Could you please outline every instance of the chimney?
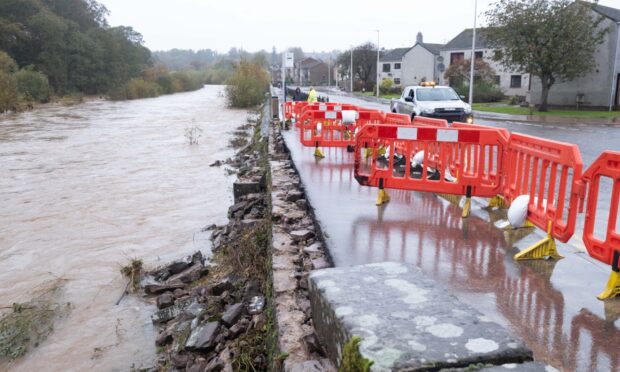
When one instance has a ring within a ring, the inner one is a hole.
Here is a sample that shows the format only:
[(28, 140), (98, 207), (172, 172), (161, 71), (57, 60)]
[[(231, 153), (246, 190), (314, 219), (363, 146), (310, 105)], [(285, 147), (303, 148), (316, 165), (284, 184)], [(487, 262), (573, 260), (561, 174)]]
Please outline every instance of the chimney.
[(416, 37), (416, 43), (423, 43), (423, 34), (420, 32), (419, 31)]

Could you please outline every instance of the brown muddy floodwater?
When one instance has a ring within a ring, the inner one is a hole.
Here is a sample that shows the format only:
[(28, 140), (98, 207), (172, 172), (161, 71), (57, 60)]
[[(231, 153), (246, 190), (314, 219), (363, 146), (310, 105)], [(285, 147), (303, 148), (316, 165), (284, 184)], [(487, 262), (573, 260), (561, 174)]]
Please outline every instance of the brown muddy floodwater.
[[(154, 330), (149, 318), (154, 306), (141, 298), (126, 296), (119, 306), (115, 305), (126, 284), (119, 272), (120, 267), (135, 257), (143, 259), (148, 268), (199, 249), (209, 250), (209, 242), (199, 229), (209, 224), (226, 222), (226, 210), (232, 199), (230, 192), (232, 179), (220, 168), (210, 168), (209, 164), (233, 155), (228, 143), (234, 129), (246, 123), (247, 111), (226, 109), (223, 87), (208, 86), (200, 91), (128, 102), (91, 101), (74, 107), (50, 106), (18, 115), (0, 117), (0, 296), (0, 307), (28, 300), (34, 289), (55, 278), (67, 278), (63, 297), (57, 301), (72, 303), (70, 315), (55, 324), (54, 331), (43, 344), (12, 364), (0, 364), (0, 370), (31, 371), (126, 371), (134, 364), (147, 367), (155, 357)], [(198, 145), (189, 145), (184, 132), (195, 125), (203, 131)]]

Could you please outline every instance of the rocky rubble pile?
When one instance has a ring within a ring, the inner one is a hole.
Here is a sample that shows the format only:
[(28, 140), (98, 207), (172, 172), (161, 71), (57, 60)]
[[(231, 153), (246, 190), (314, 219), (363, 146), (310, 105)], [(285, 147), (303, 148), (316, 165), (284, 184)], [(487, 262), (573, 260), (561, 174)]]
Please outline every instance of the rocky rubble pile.
[(217, 165), (227, 164), (239, 178), (238, 183), (242, 185), (235, 194), (235, 203), (228, 210), (229, 224), (222, 226), (209, 226), (204, 230), (211, 230), (214, 256), (211, 265), (205, 265), (205, 259), (200, 252), (152, 271), (143, 282), (144, 292), (148, 295), (156, 296), (158, 311), (152, 315), (152, 322), (160, 328), (155, 342), (159, 352), (157, 366), (152, 370), (165, 371), (190, 371), (194, 372), (213, 371), (268, 370), (268, 349), (267, 340), (271, 321), (265, 307), (268, 272), (264, 269), (267, 262), (268, 238), (264, 241), (267, 222), (267, 205), (265, 201), (265, 179), (264, 172), (259, 165), (260, 153), (248, 145), (238, 152), (236, 156)]

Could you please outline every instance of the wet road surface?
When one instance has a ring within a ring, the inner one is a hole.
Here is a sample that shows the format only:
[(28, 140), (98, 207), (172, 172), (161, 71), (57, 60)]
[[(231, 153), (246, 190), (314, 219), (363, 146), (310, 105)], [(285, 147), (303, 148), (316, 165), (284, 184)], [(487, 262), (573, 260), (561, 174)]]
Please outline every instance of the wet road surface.
[[(139, 298), (128, 296), (118, 306), (114, 306), (127, 283), (118, 270), (133, 257), (144, 259), (147, 268), (201, 249), (208, 249), (208, 240), (198, 232), (208, 224), (226, 222), (227, 207), (232, 201), (230, 190), (232, 179), (224, 175), (223, 169), (207, 166), (215, 160), (223, 160), (233, 154), (227, 143), (235, 128), (246, 123), (246, 111), (230, 110), (225, 107), (222, 87), (209, 86), (199, 91), (128, 102), (94, 101), (71, 107), (49, 105), (31, 112), (0, 118), (0, 232), (0, 307), (28, 300), (34, 288), (58, 277), (67, 278), (64, 294), (58, 301), (73, 304), (69, 316), (55, 324), (55, 330), (43, 344), (12, 365), (0, 363), (0, 370), (25, 371), (127, 371), (135, 361), (137, 367), (150, 365), (155, 357), (154, 331), (149, 318), (155, 306)], [(191, 146), (185, 136), (185, 130), (194, 126), (203, 129), (199, 144)]]
[[(460, 208), (432, 194), (404, 191), (390, 190), (391, 202), (382, 207), (375, 207), (376, 189), (359, 186), (353, 177), (353, 155), (342, 149), (324, 148), (326, 158), (316, 162), (312, 149), (299, 145), (298, 132), (288, 131), (285, 137), (311, 203), (327, 237), (327, 245), (337, 267), (384, 261), (395, 261), (415, 264), (464, 302), (476, 308), (493, 320), (504, 325), (527, 343), (534, 350), (535, 358), (562, 370), (573, 371), (620, 371), (620, 299), (604, 302), (598, 301), (595, 296), (603, 289), (609, 274), (609, 267), (591, 259), (581, 248), (566, 244), (559, 244), (559, 250), (566, 258), (558, 261), (515, 262), (511, 256), (543, 237), (539, 231), (530, 234), (526, 231), (506, 235), (492, 224), (502, 216), (475, 207), (472, 218), (462, 221)], [(347, 97), (349, 102), (369, 107), (385, 107)]]

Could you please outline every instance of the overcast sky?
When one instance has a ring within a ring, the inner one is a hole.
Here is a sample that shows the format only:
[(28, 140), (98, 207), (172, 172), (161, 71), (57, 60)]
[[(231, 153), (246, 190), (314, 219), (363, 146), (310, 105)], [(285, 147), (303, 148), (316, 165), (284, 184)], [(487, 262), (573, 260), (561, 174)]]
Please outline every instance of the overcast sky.
[[(110, 10), (109, 21), (112, 26), (122, 25), (131, 26), (143, 35), (147, 46), (152, 50), (185, 49), (214, 49), (220, 52), (226, 52), (232, 47), (242, 48), (249, 51), (268, 50), (275, 46), (279, 51), (287, 47), (300, 46), (307, 52), (338, 49), (342, 50), (367, 41), (377, 42), (377, 29), (380, 29), (380, 45), (384, 48), (406, 47), (414, 44), (418, 30), (423, 33), (425, 42), (445, 43), (465, 28), (472, 28), (474, 15), (474, 0), (394, 0), (390, 1), (362, 0), (301, 1), (269, 0), (259, 1), (245, 0), (99, 0)], [(495, 0), (478, 0), (478, 24), (484, 25), (485, 21), (483, 14)], [(620, 8), (620, 0), (600, 0), (599, 4)]]

